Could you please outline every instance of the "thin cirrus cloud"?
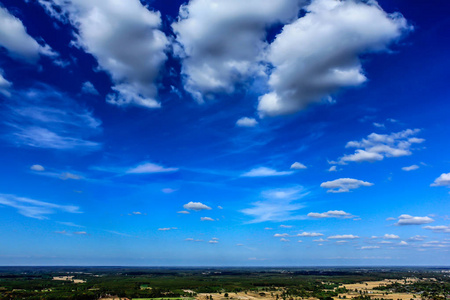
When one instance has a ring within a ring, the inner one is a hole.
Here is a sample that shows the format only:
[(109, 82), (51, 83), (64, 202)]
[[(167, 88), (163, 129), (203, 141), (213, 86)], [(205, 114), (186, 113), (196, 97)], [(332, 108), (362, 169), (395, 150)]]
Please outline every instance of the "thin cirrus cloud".
[(341, 218), (348, 219), (346, 218), (351, 218), (355, 217), (351, 214), (341, 210), (331, 210), (333, 211), (329, 211), (322, 213), (316, 213), (312, 212), (307, 215), (309, 217), (318, 219), (329, 218)]
[(249, 0), (245, 1), (233, 0), (220, 0), (212, 2), (207, 0), (194, 0), (181, 6), (178, 20), (171, 25), (176, 36), (175, 53), (182, 60), (182, 73), (185, 77), (184, 88), (200, 103), (220, 92), (232, 93), (235, 89), (235, 85), (255, 76), (265, 76), (262, 63), (267, 45), (265, 41), (267, 27), (274, 24), (289, 21), (296, 17), (298, 11), (303, 1), (295, 0)]
[(161, 23), (161, 17), (159, 12), (149, 11), (139, 0), (133, 0), (125, 2), (119, 1), (87, 0), (66, 1), (62, 0), (38, 0), (49, 15), (63, 22), (70, 23), (76, 30), (75, 38), (73, 44), (91, 54), (96, 58), (100, 69), (106, 71), (113, 81), (112, 92), (107, 97), (107, 102), (112, 104), (121, 106), (132, 105), (149, 108), (160, 108), (160, 103), (156, 100), (157, 88), (155, 82), (158, 78), (161, 69), (167, 58), (166, 52), (169, 42), (164, 33), (159, 30)]
[(359, 56), (366, 53), (387, 52), (389, 45), (404, 35), (407, 31), (411, 30), (406, 21), (400, 14), (387, 14), (374, 2), (339, 1), (327, 0), (312, 1), (306, 8), (306, 15), (286, 26), (269, 47), (267, 56), (269, 63), (274, 67), (268, 82), (272, 91), (259, 98), (258, 110), (260, 114), (269, 116), (291, 114), (303, 109), (311, 103), (318, 102), (324, 99), (330, 100), (330, 94), (341, 88), (359, 86), (367, 80), (364, 74)]
[(179, 170), (178, 168), (168, 168), (152, 163), (150, 163), (146, 162), (148, 163), (143, 163), (135, 167), (131, 168), (126, 171), (127, 174), (145, 174), (158, 173), (162, 173), (175, 172)]
[(331, 181), (323, 182), (320, 186), (327, 189), (329, 193), (337, 193), (350, 192), (350, 190), (357, 189), (361, 187), (369, 187), (375, 185), (372, 183), (360, 180), (349, 178), (341, 178)]
[(32, 37), (28, 34), (26, 29), (22, 22), (8, 11), (5, 7), (0, 6), (0, 48), (6, 49), (9, 56), (13, 58), (33, 64), (37, 63), (41, 56), (56, 57), (58, 54), (53, 51), (47, 44), (41, 45)]
[(11, 207), (16, 209), (18, 213), (24, 216), (37, 219), (48, 219), (47, 215), (55, 214), (59, 212), (68, 213), (81, 213), (78, 206), (68, 205), (63, 205), (47, 202), (32, 199), (23, 197), (19, 197), (14, 195), (0, 194), (0, 204), (2, 205)]
[(102, 132), (101, 121), (94, 117), (91, 111), (78, 104), (78, 103), (67, 95), (42, 84), (40, 87), (14, 92), (11, 97), (14, 101), (9, 102), (2, 114), (4, 124), (10, 128), (9, 132), (5, 137), (9, 142), (18, 146), (25, 146), (29, 147), (71, 151), (77, 151), (88, 152), (97, 150), (101, 148), (101, 143), (91, 140), (92, 137), (98, 135)]
[[(373, 162), (382, 160), (386, 157), (395, 157), (408, 156), (412, 154), (411, 148), (413, 144), (418, 144), (424, 142), (424, 139), (415, 137), (420, 131), (420, 129), (407, 129), (399, 132), (388, 134), (382, 134), (372, 133), (365, 138), (359, 141), (351, 141), (346, 144), (345, 148), (356, 148), (355, 153), (345, 155), (336, 161), (331, 161), (330, 164), (339, 164), (344, 165), (350, 162)], [(404, 171), (409, 171), (415, 168), (411, 166)]]
[(280, 176), (284, 176), (293, 174), (293, 171), (277, 171), (277, 170), (265, 167), (259, 167), (251, 170), (242, 174), (241, 173), (241, 177), (261, 177)]
[(427, 216), (422, 217), (418, 216), (412, 216), (407, 214), (403, 214), (398, 217), (398, 221), (394, 224), (398, 226), (411, 225), (419, 225), (426, 224), (434, 222), (434, 219), (431, 218)]

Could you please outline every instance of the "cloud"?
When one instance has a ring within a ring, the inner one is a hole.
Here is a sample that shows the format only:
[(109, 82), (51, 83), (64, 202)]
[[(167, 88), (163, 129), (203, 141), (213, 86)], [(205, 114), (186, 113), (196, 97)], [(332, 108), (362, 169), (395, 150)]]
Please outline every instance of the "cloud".
[(281, 238), (280, 241), (283, 242), (290, 242), (290, 240), (289, 239)]
[(87, 235), (89, 234), (85, 231), (77, 231), (79, 232), (74, 232), (75, 235)]
[(64, 180), (70, 179), (77, 180), (83, 179), (83, 177), (79, 175), (70, 173), (69, 172), (65, 172), (60, 175), (60, 177), (63, 181)]
[(202, 102), (217, 93), (223, 92), (230, 93), (235, 90), (235, 85), (251, 77), (260, 75), (265, 76), (261, 62), (264, 58), (265, 50), (267, 46), (265, 40), (267, 28), (280, 22), (286, 22), (296, 17), (302, 1), (296, 0), (219, 0), (212, 2), (208, 0), (194, 0), (181, 6), (178, 20), (171, 25), (176, 37), (175, 53), (182, 59), (182, 72), (185, 90), (191, 93), (198, 102)]
[(346, 164), (349, 162), (371, 162), (383, 160), (386, 157), (394, 157), (407, 156), (412, 154), (411, 149), (412, 145), (424, 142), (424, 139), (413, 137), (421, 131), (418, 129), (407, 129), (400, 132), (388, 134), (382, 134), (372, 133), (366, 138), (359, 141), (351, 141), (346, 144), (346, 148), (357, 148), (354, 154), (345, 155), (336, 162), (329, 162), (336, 164)]
[(322, 238), (318, 239), (312, 241), (314, 242), (318, 242), (323, 243), (321, 242), (326, 242), (328, 241)]
[(379, 246), (364, 246), (360, 248), (363, 250), (379, 249), (381, 247)]
[(435, 180), (430, 186), (445, 186), (450, 187), (450, 173), (443, 173), (436, 179)]
[(402, 167), (403, 172), (404, 171), (411, 171), (419, 169), (419, 166), (417, 165), (410, 165), (412, 166)]
[(272, 72), (269, 79), (269, 85), (272, 91), (259, 98), (258, 110), (260, 114), (270, 116), (290, 114), (303, 109), (311, 103), (318, 102), (324, 99), (330, 101), (330, 95), (341, 88), (359, 86), (367, 80), (359, 58), (363, 54), (388, 51), (387, 47), (410, 29), (405, 19), (399, 13), (389, 14), (385, 13), (375, 1), (350, 1), (316, 0), (306, 7), (306, 15), (283, 27), (282, 31), (268, 49), (268, 60), (272, 67)]
[(243, 127), (254, 127), (259, 123), (253, 118), (243, 117), (236, 121), (236, 126)]
[(176, 213), (183, 214), (190, 214), (190, 212), (186, 211), (179, 211)]
[(276, 233), (278, 234), (274, 234), (274, 237), (289, 237), (289, 234), (285, 233), (281, 234)]
[(325, 188), (329, 190), (326, 192), (335, 193), (350, 192), (350, 190), (359, 188), (364, 186), (366, 187), (373, 186), (374, 184), (360, 180), (349, 178), (341, 178), (331, 181), (324, 182), (319, 185), (323, 188)]
[(17, 209), (18, 213), (24, 216), (32, 218), (41, 219), (47, 219), (47, 215), (54, 214), (59, 212), (72, 213), (81, 213), (79, 207), (70, 205), (62, 205), (53, 203), (30, 199), (30, 198), (19, 197), (14, 195), (0, 194), (0, 205), (8, 206)]
[(170, 228), (158, 228), (158, 231), (168, 231), (175, 230), (178, 228), (172, 227)]
[(283, 224), (278, 227), (283, 228), (291, 228), (294, 226), (290, 225), (283, 225)]
[(374, 122), (373, 125), (378, 128), (385, 128), (385, 125), (381, 123)]
[(331, 166), (328, 170), (328, 172), (336, 172), (337, 171), (337, 167), (335, 166)]
[(400, 237), (398, 235), (390, 234), (386, 234), (382, 237), (385, 239), (399, 239)]
[(178, 168), (166, 168), (162, 166), (152, 163), (144, 163), (137, 166), (126, 171), (126, 173), (131, 174), (142, 174), (161, 173), (174, 172), (178, 171)]
[(450, 226), (439, 225), (437, 226), (425, 226), (422, 228), (429, 230), (431, 230), (436, 233), (450, 233)]
[(50, 49), (52, 48), (45, 44), (41, 45), (32, 37), (27, 33), (26, 29), (21, 21), (10, 13), (7, 9), (0, 5), (0, 48), (6, 49), (9, 56), (15, 59), (22, 60), (28, 63), (35, 64), (39, 59), (41, 55), (45, 56), (54, 57), (58, 55)]
[(82, 84), (82, 86), (81, 91), (86, 94), (99, 95), (99, 93), (95, 87), (91, 82), (87, 81)]
[(168, 194), (173, 193), (177, 191), (176, 189), (169, 188), (165, 188), (161, 190), (163, 193)]
[(293, 172), (291, 171), (279, 171), (265, 167), (260, 167), (251, 170), (245, 173), (241, 174), (241, 177), (260, 177), (279, 176), (284, 176), (293, 174)]
[(315, 212), (308, 213), (308, 215), (306, 216), (313, 218), (351, 218), (355, 217), (351, 214), (341, 210), (332, 210), (334, 211), (330, 211), (322, 213), (313, 213)]
[(435, 221), (431, 218), (427, 216), (423, 217), (413, 216), (405, 214), (403, 214), (398, 217), (398, 222), (394, 224), (398, 226), (409, 225), (418, 225), (427, 224)]
[(257, 223), (269, 221), (276, 222), (284, 222), (284, 221), (300, 219), (300, 216), (295, 215), (296, 212), (304, 207), (304, 205), (294, 202), (306, 196), (309, 193), (298, 187), (292, 188), (269, 190), (264, 191), (260, 194), (264, 200), (252, 203), (252, 207), (241, 210), (241, 212), (253, 218), (249, 223)]
[(398, 243), (398, 245), (402, 246), (406, 246), (409, 244), (405, 241), (400, 241), (402, 242)]
[(34, 88), (22, 91), (13, 92), (11, 97), (13, 101), (8, 102), (5, 106), (6, 109), (2, 112), (3, 123), (9, 127), (9, 132), (4, 136), (8, 141), (18, 146), (63, 150), (90, 151), (98, 150), (102, 144), (88, 139), (102, 132), (101, 123), (98, 119), (94, 117), (91, 111), (82, 106), (65, 94), (59, 92), (47, 86), (42, 85), (37, 88)]
[(30, 170), (36, 171), (38, 172), (45, 171), (45, 169), (42, 165), (34, 164), (36, 165), (32, 165), (30, 168)]
[(189, 210), (199, 211), (204, 210), (211, 210), (212, 208), (200, 202), (192, 202), (192, 201), (182, 206), (186, 209)]
[(211, 240), (207, 243), (214, 244), (216, 244), (220, 242), (216, 240)]
[(201, 221), (215, 221), (215, 220), (209, 217), (201, 217), (201, 219), (200, 217)]
[[(409, 238), (408, 241), (422, 241), (426, 239), (427, 238), (426, 236), (416, 235), (414, 236)], [(428, 227), (434, 227), (432, 226), (425, 226)]]
[(159, 12), (152, 11), (147, 8), (138, 0), (131, 0), (126, 2), (115, 0), (108, 1), (100, 0), (77, 0), (73, 1), (57, 0), (39, 0), (40, 4), (46, 9), (49, 14), (63, 21), (69, 21), (76, 29), (74, 44), (96, 58), (100, 69), (106, 71), (111, 77), (114, 84), (112, 88), (113, 92), (108, 95), (106, 102), (120, 106), (133, 105), (151, 108), (157, 108), (161, 105), (155, 98), (157, 94), (157, 87), (155, 83), (162, 67), (167, 59), (166, 52), (169, 42), (164, 33), (159, 30), (161, 23), (161, 17)]
[(298, 234), (297, 235), (297, 236), (302, 237), (316, 237), (323, 236), (323, 234), (322, 233), (312, 232), (303, 232)]
[(359, 236), (354, 235), (350, 234), (345, 234), (347, 235), (339, 235), (329, 236), (328, 239), (342, 239), (340, 240), (349, 239), (359, 239)]
[(135, 215), (142, 215), (142, 212), (137, 211), (133, 211), (132, 214)]
[(3, 71), (4, 70), (0, 69), (0, 94), (2, 94), (7, 97), (10, 97), (11, 94), (9, 90), (12, 85), (12, 83), (5, 79), (3, 75)]
[(298, 170), (303, 169), (307, 169), (307, 168), (304, 164), (297, 162), (296, 162), (292, 164), (290, 168), (291, 169)]

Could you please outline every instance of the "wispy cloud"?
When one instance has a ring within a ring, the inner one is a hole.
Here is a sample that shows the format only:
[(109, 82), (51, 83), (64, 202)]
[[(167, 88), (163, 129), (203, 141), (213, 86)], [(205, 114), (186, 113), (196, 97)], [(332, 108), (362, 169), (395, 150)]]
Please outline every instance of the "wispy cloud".
[(417, 165), (410, 165), (412, 166), (402, 167), (403, 172), (404, 171), (408, 171), (407, 172), (419, 169), (419, 166)]
[(201, 217), (201, 219), (200, 217), (201, 221), (215, 221), (213, 218), (209, 217)]
[(242, 174), (241, 173), (241, 177), (261, 177), (280, 176), (284, 176), (293, 174), (293, 171), (277, 171), (277, 170), (265, 167), (259, 167), (251, 170)]
[(56, 204), (22, 197), (19, 197), (14, 195), (0, 194), (0, 205), (8, 206), (17, 209), (18, 213), (24, 216), (32, 218), (41, 219), (47, 219), (47, 215), (54, 214), (59, 212), (72, 213), (81, 213), (78, 206)]
[(430, 230), (437, 233), (450, 233), (450, 226), (440, 225), (436, 226), (425, 226), (422, 228), (429, 230)]
[(359, 239), (359, 236), (358, 236), (351, 234), (346, 234), (344, 235), (339, 235), (329, 236), (328, 239), (339, 239), (343, 240), (348, 239)]
[(168, 168), (152, 163), (145, 162), (135, 167), (131, 168), (126, 171), (127, 174), (141, 174), (160, 173), (174, 172), (178, 171), (178, 168)]
[(354, 216), (351, 214), (341, 210), (331, 210), (333, 211), (329, 211), (322, 213), (316, 213), (312, 212), (307, 215), (308, 217), (321, 219), (322, 218), (345, 218), (345, 219), (349, 218), (353, 218)]
[(299, 237), (316, 237), (323, 236), (323, 234), (322, 233), (312, 232), (303, 232), (296, 235)]

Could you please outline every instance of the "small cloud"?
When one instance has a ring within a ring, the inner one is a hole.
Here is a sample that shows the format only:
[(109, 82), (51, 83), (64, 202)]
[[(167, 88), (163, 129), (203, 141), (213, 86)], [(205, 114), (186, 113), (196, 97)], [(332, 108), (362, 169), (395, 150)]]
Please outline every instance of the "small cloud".
[(165, 188), (161, 190), (163, 193), (168, 194), (173, 193), (177, 190), (170, 188)]
[(385, 239), (399, 239), (400, 237), (398, 235), (392, 234), (386, 234), (382, 237)]
[(334, 211), (330, 211), (322, 213), (313, 213), (315, 212), (308, 213), (308, 215), (306, 216), (313, 218), (345, 218), (345, 219), (349, 218), (353, 218), (354, 216), (351, 214), (341, 210), (332, 210)]
[(192, 202), (192, 201), (182, 206), (188, 210), (198, 211), (207, 210), (211, 210), (212, 208), (200, 202)]
[(405, 214), (398, 216), (398, 222), (394, 224), (398, 226), (409, 225), (419, 225), (426, 224), (434, 222), (435, 221), (431, 218), (427, 216), (423, 217), (413, 216)]
[(363, 250), (379, 249), (381, 247), (379, 246), (364, 246), (360, 248)]
[(224, 208), (221, 206), (217, 206), (217, 208), (222, 210)]
[(385, 221), (391, 221), (396, 220), (396, 218), (390, 217), (389, 217), (385, 219), (387, 220)]
[(297, 235), (297, 236), (302, 237), (316, 237), (323, 236), (323, 234), (322, 233), (312, 232), (303, 232), (298, 234)]
[(281, 234), (277, 233), (278, 234), (274, 234), (274, 237), (289, 237), (289, 234), (285, 233)]
[(283, 228), (291, 228), (294, 226), (290, 225), (281, 225), (278, 227)]
[(245, 245), (243, 244), (236, 244), (236, 246), (237, 246), (241, 247)]
[(60, 179), (65, 180), (69, 179), (78, 180), (83, 179), (83, 177), (79, 175), (67, 172), (65, 172), (60, 175)]
[(381, 123), (374, 122), (373, 125), (378, 128), (385, 128), (385, 125)]
[(409, 244), (405, 241), (400, 241), (402, 242), (398, 243), (398, 245), (403, 246), (405, 246)]
[(215, 221), (215, 220), (209, 217), (201, 217), (201, 219), (200, 217), (201, 221)]
[(212, 238), (210, 239), (212, 240), (219, 240), (219, 238), (214, 237)]
[(87, 81), (82, 84), (81, 91), (86, 94), (99, 95), (99, 93), (95, 87), (91, 82)]
[(443, 173), (436, 179), (435, 180), (430, 186), (445, 186), (450, 187), (450, 173)]
[(67, 235), (69, 234), (64, 230), (62, 231), (55, 231), (56, 234)]
[(258, 167), (260, 168), (255, 168), (245, 173), (241, 174), (241, 177), (260, 177), (279, 176), (284, 176), (293, 174), (293, 172), (291, 171), (279, 171), (265, 167)]
[(160, 173), (175, 172), (179, 170), (178, 168), (166, 168), (162, 166), (156, 164), (150, 163), (144, 163), (142, 164), (137, 166), (126, 171), (127, 174), (143, 174)]
[(318, 239), (312, 241), (314, 242), (318, 242), (321, 243), (323, 242), (327, 242), (328, 241), (322, 238)]
[(281, 238), (280, 241), (283, 242), (290, 242), (290, 240), (283, 238)]
[(354, 235), (350, 234), (345, 234), (347, 235), (339, 235), (329, 236), (328, 239), (342, 239), (340, 240), (347, 239), (359, 239), (359, 236)]
[(179, 211), (176, 213), (181, 214), (190, 214), (190, 212), (188, 211)]
[(45, 171), (45, 169), (42, 165), (36, 164), (34, 166), (33, 164), (30, 168), (30, 170), (41, 172), (41, 171)]
[[(426, 239), (427, 238), (426, 236), (416, 235), (414, 236), (409, 238), (408, 241), (422, 241)], [(429, 227), (433, 227), (431, 226), (426, 226)]]
[(303, 164), (298, 162), (294, 162), (291, 166), (290, 169), (298, 170), (303, 169), (307, 169), (307, 167)]
[(336, 172), (337, 170), (337, 166), (333, 165), (335, 166), (331, 166), (328, 170), (328, 172)]
[(207, 243), (214, 244), (216, 244), (220, 242), (216, 240), (211, 240)]
[(344, 244), (349, 242), (345, 240), (340, 240), (335, 242), (337, 243), (335, 244)]
[(140, 212), (132, 212), (133, 215), (142, 215), (142, 213)]
[(185, 241), (194, 241), (194, 239), (192, 238), (186, 238)]
[(265, 227), (264, 230), (273, 230), (273, 228)]
[(403, 172), (404, 171), (411, 171), (419, 169), (419, 166), (417, 165), (410, 165), (412, 166), (402, 167)]
[(440, 226), (427, 226), (423, 227), (424, 229), (431, 230), (436, 233), (450, 233), (450, 226), (438, 225)]
[(243, 117), (236, 121), (236, 126), (241, 127), (255, 127), (258, 123), (259, 122), (255, 119), (253, 118)]
[(172, 228), (158, 228), (158, 231), (166, 231), (175, 230), (178, 228), (174, 227), (170, 227)]
[(320, 186), (323, 188), (325, 188), (329, 190), (327, 192), (335, 193), (350, 192), (350, 190), (355, 189), (362, 187), (367, 187), (375, 185), (372, 183), (350, 178), (341, 178), (331, 181), (323, 182)]
[(302, 240), (298, 240), (298, 243), (302, 243), (303, 241)]
[(87, 232), (83, 231), (77, 231), (79, 232), (74, 232), (75, 235), (88, 235)]

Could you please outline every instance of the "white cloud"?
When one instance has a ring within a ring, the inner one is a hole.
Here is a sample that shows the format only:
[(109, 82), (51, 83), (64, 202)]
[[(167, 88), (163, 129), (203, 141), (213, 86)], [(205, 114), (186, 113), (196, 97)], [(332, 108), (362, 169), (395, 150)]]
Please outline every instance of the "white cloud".
[(30, 168), (30, 170), (41, 172), (41, 171), (45, 171), (45, 169), (42, 165), (34, 164), (36, 165), (32, 165)]
[(411, 171), (419, 169), (419, 166), (417, 165), (410, 165), (412, 166), (402, 167), (403, 172), (404, 171)]
[(65, 172), (61, 174), (60, 177), (63, 180), (71, 179), (75, 180), (79, 180), (83, 178), (82, 176), (75, 174), (67, 172)]
[(374, 122), (373, 125), (378, 128), (385, 128), (385, 125), (381, 123)]
[(376, 1), (361, 2), (352, 1), (316, 0), (306, 7), (307, 14), (291, 24), (286, 25), (270, 46), (268, 53), (268, 60), (274, 68), (269, 80), (269, 85), (273, 91), (260, 97), (258, 108), (261, 115), (280, 115), (294, 113), (305, 108), (308, 104), (330, 98), (330, 94), (336, 91), (340, 88), (358, 86), (366, 80), (359, 56), (366, 53), (386, 52), (389, 45), (409, 29), (406, 20), (399, 14), (387, 14), (377, 5)]
[(241, 177), (259, 177), (278, 176), (282, 176), (294, 174), (293, 173), (292, 171), (278, 171), (270, 168), (264, 167), (260, 167), (251, 170), (245, 173), (241, 174)]
[(299, 219), (302, 217), (294, 215), (296, 212), (304, 207), (304, 205), (294, 202), (304, 197), (309, 193), (304, 191), (299, 187), (294, 188), (270, 190), (261, 192), (261, 195), (265, 200), (252, 203), (253, 207), (241, 210), (241, 212), (253, 218), (249, 223), (256, 223), (270, 221), (281, 222), (291, 220)]
[(183, 214), (190, 214), (190, 212), (186, 211), (179, 211), (176, 213)]
[(301, 1), (297, 0), (218, 0), (214, 1), (204, 0), (194, 0), (180, 7), (179, 19), (172, 26), (179, 44), (175, 51), (182, 59), (182, 73), (185, 77), (184, 85), (186, 90), (191, 93), (198, 102), (203, 102), (205, 98), (211, 98), (214, 93), (223, 92), (234, 92), (235, 84), (243, 81), (251, 76), (263, 75), (264, 66), (260, 63), (264, 58), (264, 51), (267, 46), (265, 41), (266, 29), (275, 23), (288, 21), (296, 17)]
[(170, 188), (169, 188), (165, 188), (161, 190), (162, 192), (166, 194), (170, 194), (175, 192), (178, 190)]
[(402, 242), (398, 243), (398, 245), (402, 246), (406, 246), (409, 244), (405, 241), (400, 241)]
[(328, 170), (328, 172), (336, 172), (337, 171), (337, 167), (335, 166), (331, 166)]
[(400, 237), (398, 235), (392, 234), (386, 234), (382, 237), (385, 239), (399, 239)]
[(328, 239), (338, 239), (342, 240), (349, 239), (359, 239), (359, 236), (354, 235), (350, 234), (345, 234), (347, 235), (339, 235), (329, 236)]
[(74, 232), (75, 235), (87, 235), (89, 234), (85, 231), (77, 231), (79, 232)]
[(348, 162), (371, 162), (383, 160), (386, 157), (394, 157), (407, 156), (412, 154), (411, 147), (414, 144), (422, 143), (424, 139), (413, 137), (421, 131), (418, 129), (407, 129), (400, 132), (388, 134), (381, 134), (373, 133), (360, 141), (351, 141), (346, 144), (346, 148), (357, 148), (354, 154), (345, 155), (338, 160), (338, 162), (332, 162), (330, 163), (345, 164)]
[(366, 187), (373, 186), (373, 183), (371, 183), (360, 180), (349, 178), (341, 178), (331, 181), (324, 182), (320, 185), (322, 188), (326, 188), (329, 190), (326, 192), (337, 193), (346, 192), (350, 192), (350, 190), (359, 188), (364, 186)]
[(82, 86), (81, 91), (86, 94), (99, 95), (99, 93), (95, 87), (91, 82), (87, 81), (82, 84)]
[(313, 213), (315, 212), (308, 213), (308, 215), (306, 216), (313, 218), (351, 218), (355, 217), (351, 214), (341, 210), (332, 210), (334, 211), (330, 211), (322, 213)]
[(413, 216), (405, 214), (398, 216), (398, 222), (394, 224), (398, 226), (407, 225), (418, 225), (427, 224), (435, 221), (431, 218), (427, 216), (423, 217)]
[(366, 250), (377, 249), (381, 248), (378, 246), (365, 246), (361, 247), (362, 250)]
[(278, 234), (274, 234), (274, 237), (289, 237), (289, 234), (285, 233), (281, 234), (277, 233)]
[(312, 241), (314, 242), (318, 242), (321, 243), (323, 242), (327, 242), (328, 241), (322, 238), (318, 239)]
[(11, 97), (13, 101), (6, 104), (6, 110), (2, 113), (3, 121), (11, 130), (6, 137), (9, 142), (21, 146), (65, 150), (90, 151), (98, 150), (102, 144), (87, 139), (102, 132), (101, 122), (93, 116), (92, 112), (79, 104), (67, 95), (59, 92), (46, 86), (39, 86), (39, 88), (35, 88), (24, 91), (13, 92)]
[(3, 71), (4, 70), (0, 69), (0, 94), (2, 94), (7, 97), (10, 97), (11, 94), (9, 90), (12, 85), (12, 83), (7, 80), (3, 77)]
[(323, 234), (322, 233), (312, 232), (303, 232), (298, 234), (297, 235), (297, 236), (302, 237), (314, 237), (323, 236)]
[(283, 242), (290, 242), (290, 240), (289, 239), (281, 238), (280, 241)]
[(211, 210), (212, 208), (200, 202), (192, 202), (192, 201), (188, 203), (183, 205), (184, 208), (188, 210), (200, 211), (203, 210)]
[(53, 57), (58, 56), (48, 45), (41, 45), (32, 37), (27, 33), (26, 29), (21, 21), (10, 13), (5, 7), (0, 6), (0, 48), (5, 48), (11, 58), (22, 60), (29, 63), (37, 63), (41, 55)]
[(46, 215), (54, 214), (58, 212), (75, 213), (81, 213), (79, 207), (70, 205), (63, 205), (26, 198), (13, 195), (0, 194), (0, 205), (8, 206), (17, 209), (18, 213), (24, 216), (32, 218), (41, 219), (47, 219)]
[(307, 167), (303, 164), (298, 162), (294, 162), (291, 166), (290, 169), (298, 170), (303, 169), (307, 169)]
[(209, 217), (201, 217), (201, 219), (200, 217), (201, 221), (215, 221), (215, 220)]
[[(414, 236), (409, 238), (408, 240), (411, 241), (422, 241), (427, 238), (426, 236), (416, 235)], [(429, 227), (433, 227), (431, 226), (426, 226)]]
[(137, 211), (133, 211), (132, 214), (135, 215), (142, 215), (142, 212)]
[(158, 231), (169, 231), (174, 230), (177, 228), (158, 228)]
[(216, 244), (220, 242), (216, 240), (211, 240), (207, 243), (214, 244)]
[(283, 224), (278, 227), (283, 228), (291, 228), (294, 226), (290, 225), (283, 225)]
[(236, 126), (243, 127), (255, 127), (258, 123), (259, 122), (255, 119), (253, 118), (243, 117), (236, 121)]
[(157, 173), (161, 173), (174, 172), (178, 171), (178, 168), (166, 168), (162, 166), (156, 164), (150, 163), (144, 163), (137, 166), (126, 171), (126, 173), (131, 174), (142, 174)]
[(450, 173), (443, 173), (436, 179), (435, 180), (430, 186), (445, 186), (450, 187)]
[(450, 226), (440, 225), (436, 226), (424, 226), (423, 228), (428, 230), (432, 230), (433, 232), (440, 233), (450, 233)]
[[(120, 0), (76, 0), (72, 1), (56, 0), (39, 0), (42, 6), (47, 10), (49, 14), (62, 20), (68, 18), (73, 26), (77, 29), (75, 45), (96, 57), (100, 69), (104, 70), (109, 73), (114, 84), (113, 91), (107, 98), (108, 103), (119, 105), (135, 105), (150, 108), (159, 108), (160, 104), (155, 98), (157, 94), (157, 87), (155, 83), (159, 75), (160, 70), (167, 58), (165, 52), (169, 43), (164, 33), (158, 29), (161, 25), (161, 17), (159, 12), (151, 11), (141, 4), (140, 0), (132, 0), (124, 2)], [(58, 14), (59, 9), (62, 13)]]

